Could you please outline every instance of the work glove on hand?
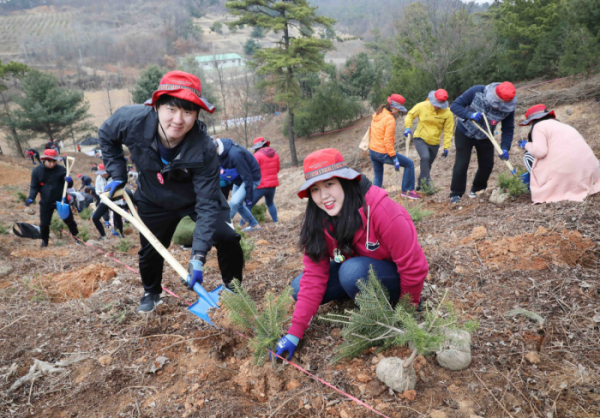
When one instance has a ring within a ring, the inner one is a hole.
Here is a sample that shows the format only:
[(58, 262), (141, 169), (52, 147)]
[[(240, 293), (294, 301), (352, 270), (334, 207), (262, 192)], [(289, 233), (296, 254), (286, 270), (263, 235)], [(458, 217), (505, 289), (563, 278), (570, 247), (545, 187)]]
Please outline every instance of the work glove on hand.
[(413, 132), (411, 130), (410, 128), (406, 128), (404, 132), (404, 136), (406, 137)]
[(25, 205), (25, 206), (29, 206), (32, 202), (33, 204), (33, 200), (28, 198), (27, 200), (26, 198)]
[(253, 201), (249, 199), (245, 199), (245, 206), (248, 207), (252, 206)]
[(503, 160), (509, 160), (509, 154), (508, 150), (501, 150), (504, 152), (501, 154), (499, 154), (499, 158)]
[(107, 184), (103, 191), (105, 192), (109, 192), (109, 198), (112, 199), (116, 191), (125, 187), (126, 183), (122, 180), (114, 180)]
[(398, 157), (394, 158), (393, 163), (394, 161), (395, 170), (398, 171), (399, 171), (400, 167), (400, 163), (397, 158)]
[(443, 158), (447, 158), (449, 153), (448, 149), (444, 149), (443, 152), (442, 156)]
[[(287, 360), (290, 361), (296, 349), (300, 339), (294, 335), (288, 334), (284, 337), (283, 337), (278, 341), (277, 346), (276, 354), (281, 357), (285, 358), (284, 353), (286, 352), (288, 353)], [(269, 355), (272, 360), (271, 353), (270, 351)]]
[(528, 142), (527, 140), (520, 140), (518, 143), (519, 147), (522, 147), (520, 148), (525, 149), (525, 147)]
[(181, 279), (184, 285), (186, 285), (191, 291), (196, 283), (202, 284), (203, 280), (203, 263), (198, 256), (194, 256), (189, 263), (188, 270), (189, 274), (186, 280)]
[(477, 112), (470, 115), (470, 119), (479, 122), (477, 121), (481, 121), (483, 117), (483, 114), (479, 112)]

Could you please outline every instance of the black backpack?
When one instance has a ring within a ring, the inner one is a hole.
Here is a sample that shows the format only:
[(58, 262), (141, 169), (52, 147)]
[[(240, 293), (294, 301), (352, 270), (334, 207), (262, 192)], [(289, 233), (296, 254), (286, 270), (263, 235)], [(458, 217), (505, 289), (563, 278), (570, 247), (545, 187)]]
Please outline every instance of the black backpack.
[(18, 222), (13, 225), (13, 231), (16, 236), (23, 238), (36, 239), (42, 239), (40, 228), (37, 226), (22, 222)]

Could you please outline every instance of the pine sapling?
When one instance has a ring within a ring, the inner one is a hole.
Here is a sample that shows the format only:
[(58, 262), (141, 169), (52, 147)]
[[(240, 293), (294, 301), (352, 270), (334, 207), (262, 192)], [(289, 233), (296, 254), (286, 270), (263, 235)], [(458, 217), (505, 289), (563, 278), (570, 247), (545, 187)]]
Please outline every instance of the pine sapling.
[[(284, 331), (284, 326), (292, 319), (288, 309), (292, 306), (291, 288), (287, 287), (285, 291), (281, 292), (278, 296), (269, 292), (265, 297), (261, 312), (246, 290), (242, 288), (238, 280), (233, 280), (235, 292), (223, 292), (221, 299), (224, 307), (229, 313), (229, 318), (232, 324), (241, 328), (245, 331), (250, 331), (253, 335), (249, 343), (249, 347), (253, 353), (254, 363), (260, 366), (264, 364), (267, 354), (267, 350), (274, 351), (277, 343)], [(274, 365), (276, 357), (272, 355), (272, 361)]]

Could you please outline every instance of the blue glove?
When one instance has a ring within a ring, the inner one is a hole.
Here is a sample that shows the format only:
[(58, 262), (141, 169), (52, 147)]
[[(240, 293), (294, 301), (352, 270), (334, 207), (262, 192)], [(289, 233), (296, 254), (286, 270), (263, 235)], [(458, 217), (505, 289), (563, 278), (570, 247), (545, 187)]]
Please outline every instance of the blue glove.
[(522, 147), (520, 148), (525, 149), (525, 145), (529, 142), (526, 140), (520, 140), (518, 143), (519, 147)]
[(481, 121), (483, 117), (483, 114), (479, 112), (477, 112), (472, 114), (471, 114), (469, 118), (472, 120), (477, 121)]
[(38, 164), (35, 162), (33, 162), (33, 165), (36, 166)]
[(203, 280), (203, 262), (199, 260), (193, 259), (189, 263), (188, 270), (189, 274), (186, 284), (189, 289), (193, 289), (195, 283), (202, 284)]
[(503, 160), (509, 160), (509, 154), (508, 150), (501, 150), (504, 152), (501, 154), (499, 154), (499, 158)]
[(25, 205), (25, 206), (29, 206), (32, 202), (33, 204), (33, 200), (28, 198), (27, 200), (26, 198)]
[(107, 184), (103, 191), (105, 192), (109, 192), (109, 198), (112, 199), (116, 191), (125, 187), (125, 182), (122, 180), (114, 180)]
[(252, 206), (253, 201), (248, 199), (245, 199), (245, 203), (246, 207), (248, 207)]
[[(287, 352), (288, 354), (287, 360), (290, 361), (296, 349), (300, 339), (294, 335), (288, 334), (284, 337), (283, 337), (278, 341), (277, 346), (276, 354), (279, 356), (284, 357), (283, 353)], [(272, 358), (270, 352), (269, 356)]]
[(406, 128), (404, 132), (404, 136), (406, 137), (410, 134), (412, 133), (410, 128)]
[(443, 158), (447, 158), (449, 153), (448, 149), (444, 149), (443, 152), (442, 156)]
[(396, 156), (393, 161), (394, 162), (395, 170), (398, 171), (399, 171), (400, 167), (400, 163), (397, 158)]

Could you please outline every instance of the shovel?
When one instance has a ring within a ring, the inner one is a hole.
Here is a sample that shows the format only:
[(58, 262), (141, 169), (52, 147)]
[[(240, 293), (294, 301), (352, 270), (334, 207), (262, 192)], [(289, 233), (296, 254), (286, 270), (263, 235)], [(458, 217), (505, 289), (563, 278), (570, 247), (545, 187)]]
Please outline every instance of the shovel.
[[(492, 143), (499, 154), (503, 153), (502, 149), (495, 139), (490, 128), (487, 118), (485, 114), (483, 114), (483, 118), (485, 122), (487, 127), (487, 131), (485, 130), (474, 121), (471, 122), (486, 135)], [(513, 175), (516, 175), (516, 171), (512, 165), (508, 160), (503, 160)]]
[[(131, 214), (128, 213), (108, 198), (108, 192), (101, 194), (99, 199), (113, 211), (129, 221), (148, 241), (173, 269), (175, 270), (182, 280), (187, 281), (189, 275), (188, 270), (183, 267), (152, 233), (145, 225), (139, 216), (129, 195), (122, 189), (115, 192), (114, 197), (124, 197)], [(199, 298), (197, 302), (189, 306), (188, 310), (209, 324), (215, 326), (208, 315), (208, 310), (218, 307), (221, 291), (225, 288), (222, 284), (210, 292), (206, 291), (201, 284), (196, 283), (193, 288)]]
[(406, 137), (406, 149), (405, 156), (408, 157), (410, 145), (410, 143), (412, 139), (412, 133)]
[[(59, 215), (61, 219), (66, 220), (70, 213), (70, 205), (67, 203), (65, 201), (67, 189), (67, 183), (65, 180), (63, 191), (62, 198), (60, 202), (56, 201), (56, 208)], [(67, 157), (66, 166), (66, 177), (70, 176), (71, 169), (74, 163), (74, 157)]]

